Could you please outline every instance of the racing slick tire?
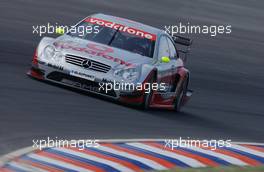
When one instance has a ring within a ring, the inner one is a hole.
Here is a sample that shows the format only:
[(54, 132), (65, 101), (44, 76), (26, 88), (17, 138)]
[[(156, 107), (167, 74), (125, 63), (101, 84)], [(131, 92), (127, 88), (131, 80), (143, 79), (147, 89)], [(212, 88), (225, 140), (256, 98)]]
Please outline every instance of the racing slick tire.
[(155, 75), (153, 75), (147, 83), (149, 83), (150, 90), (149, 93), (144, 92), (144, 97), (143, 108), (146, 110), (150, 109), (151, 100), (153, 95), (153, 90), (151, 85), (155, 82)]
[(182, 105), (184, 96), (186, 94), (188, 86), (188, 76), (182, 83), (180, 87), (179, 86), (180, 90), (177, 94), (174, 104), (174, 109), (176, 112), (180, 112), (181, 110)]

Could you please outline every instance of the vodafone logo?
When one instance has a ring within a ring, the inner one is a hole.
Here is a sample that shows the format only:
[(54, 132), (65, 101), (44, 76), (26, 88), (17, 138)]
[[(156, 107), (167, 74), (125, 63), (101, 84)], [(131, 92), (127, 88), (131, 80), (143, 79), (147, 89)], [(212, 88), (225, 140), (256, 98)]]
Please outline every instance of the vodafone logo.
[(128, 66), (132, 66), (134, 65), (130, 63), (125, 61), (120, 58), (117, 57), (113, 57), (113, 56), (109, 54), (114, 52), (114, 50), (113, 49), (108, 47), (102, 46), (96, 44), (90, 43), (87, 44), (86, 47), (80, 47), (77, 45), (72, 44), (67, 42), (63, 42), (57, 41), (56, 43), (55, 41), (53, 45), (57, 48), (68, 49), (69, 49), (77, 51), (86, 53), (90, 55), (102, 57), (109, 60), (119, 64), (122, 65)]
[(129, 33), (129, 34), (138, 36), (144, 38), (152, 40), (156, 40), (156, 35), (140, 30), (126, 26), (112, 22), (96, 18), (88, 18), (84, 21), (94, 24), (96, 24), (101, 26), (108, 27), (114, 29), (119, 30), (123, 32)]

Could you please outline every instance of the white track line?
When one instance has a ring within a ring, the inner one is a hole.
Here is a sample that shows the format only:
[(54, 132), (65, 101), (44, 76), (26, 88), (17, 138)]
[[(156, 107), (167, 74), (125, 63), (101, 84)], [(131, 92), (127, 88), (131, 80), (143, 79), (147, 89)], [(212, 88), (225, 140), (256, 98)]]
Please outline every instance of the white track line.
[(0, 158), (0, 167), (4, 165), (7, 162), (19, 156), (21, 156), (28, 153), (35, 151), (36, 149), (31, 146), (32, 147), (28, 147), (17, 150), (7, 154), (1, 157)]

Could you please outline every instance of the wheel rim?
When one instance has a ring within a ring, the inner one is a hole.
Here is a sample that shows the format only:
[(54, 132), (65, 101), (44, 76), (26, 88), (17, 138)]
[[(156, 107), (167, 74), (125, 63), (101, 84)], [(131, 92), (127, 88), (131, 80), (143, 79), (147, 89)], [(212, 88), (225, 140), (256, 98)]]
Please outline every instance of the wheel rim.
[(147, 93), (145, 100), (145, 109), (148, 109), (151, 102), (151, 101), (153, 94), (152, 86), (153, 82), (153, 79), (152, 79), (149, 81), (150, 85), (151, 88), (149, 93)]

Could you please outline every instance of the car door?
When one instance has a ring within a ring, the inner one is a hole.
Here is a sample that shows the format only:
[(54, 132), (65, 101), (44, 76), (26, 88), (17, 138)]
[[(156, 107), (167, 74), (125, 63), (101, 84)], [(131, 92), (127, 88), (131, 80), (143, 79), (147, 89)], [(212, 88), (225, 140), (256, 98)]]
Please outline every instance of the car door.
[(172, 88), (172, 80), (173, 64), (170, 60), (170, 62), (162, 62), (162, 57), (166, 57), (170, 58), (171, 54), (168, 42), (168, 37), (164, 35), (160, 38), (158, 50), (158, 63), (157, 67), (158, 71), (158, 82), (161, 83), (165, 83), (166, 87), (165, 92), (170, 92)]
[(177, 55), (177, 51), (174, 44), (170, 38), (167, 38), (170, 52), (170, 60), (171, 68), (172, 72), (171, 70), (172, 75), (170, 76), (172, 76), (171, 80), (173, 87), (172, 86), (172, 91), (174, 91), (176, 87), (177, 79), (176, 75), (177, 73), (178, 68), (182, 66), (182, 61)]

